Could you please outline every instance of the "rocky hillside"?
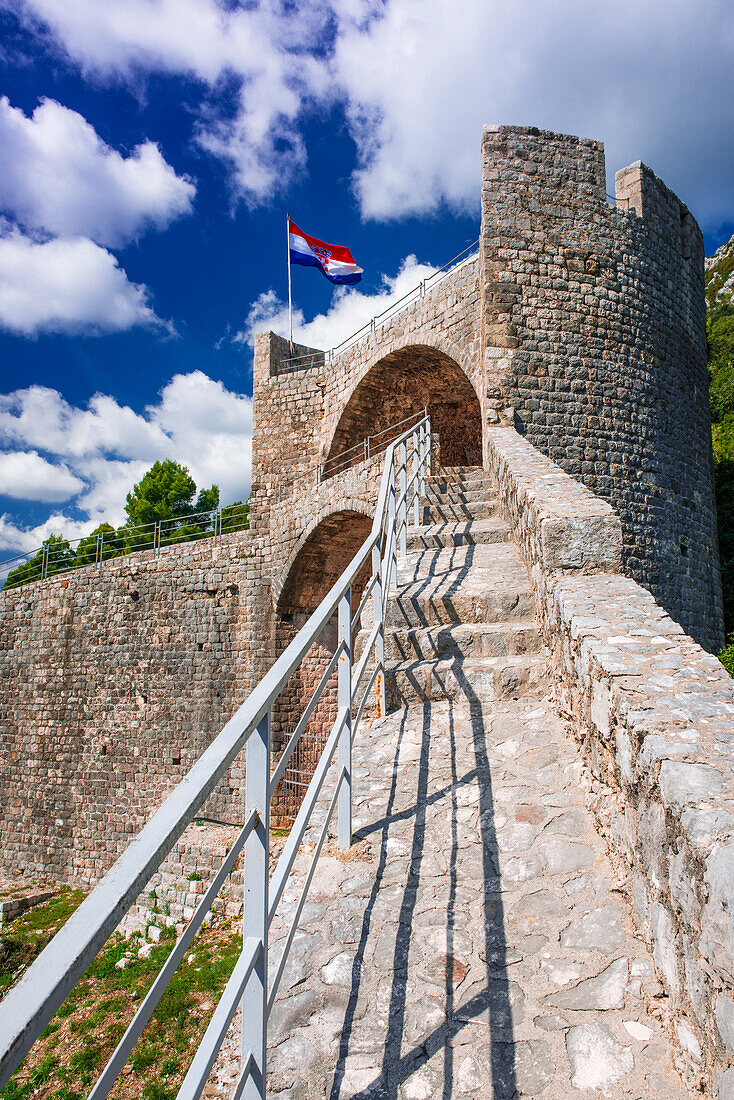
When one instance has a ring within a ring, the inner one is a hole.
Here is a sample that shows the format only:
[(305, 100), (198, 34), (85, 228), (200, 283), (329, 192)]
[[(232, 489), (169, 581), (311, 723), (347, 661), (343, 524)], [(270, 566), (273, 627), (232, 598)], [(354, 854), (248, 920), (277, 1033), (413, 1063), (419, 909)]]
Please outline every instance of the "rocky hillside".
[(712, 257), (707, 257), (705, 261), (707, 302), (709, 307), (713, 307), (718, 303), (730, 302), (734, 293), (734, 236), (729, 242), (721, 246)]
[(714, 256), (706, 259), (707, 334), (709, 349), (709, 380), (716, 482), (716, 490), (727, 637), (734, 633), (734, 236), (730, 241), (718, 249)]

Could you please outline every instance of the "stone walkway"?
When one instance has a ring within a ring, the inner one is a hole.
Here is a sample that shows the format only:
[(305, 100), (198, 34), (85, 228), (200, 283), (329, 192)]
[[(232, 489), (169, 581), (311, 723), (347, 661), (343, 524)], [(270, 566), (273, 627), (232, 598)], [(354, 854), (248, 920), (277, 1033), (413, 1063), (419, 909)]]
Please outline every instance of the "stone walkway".
[[(574, 745), (555, 713), (542, 678), (531, 671), (544, 663), (516, 548), (497, 538), (471, 552), (415, 544), (412, 551), (399, 567), (400, 598), (393, 603), (391, 647), (399, 660), (392, 688), (403, 705), (393, 715), (360, 728), (354, 748), (355, 846), (344, 854), (332, 847), (320, 860), (270, 1022), (269, 1094), (287, 1100), (410, 1100), (541, 1097), (553, 1100), (603, 1096), (675, 1100), (686, 1096), (674, 1068), (671, 1045), (662, 1025), (662, 994), (648, 949), (634, 934), (627, 898), (615, 886), (614, 871), (585, 803), (585, 785)], [(276, 960), (310, 860), (303, 851), (271, 931), (272, 958)], [(209, 1095), (222, 1095), (236, 1074), (236, 1030), (217, 1067)], [(488, 528), (489, 498), (482, 509), (472, 502), (472, 515)]]

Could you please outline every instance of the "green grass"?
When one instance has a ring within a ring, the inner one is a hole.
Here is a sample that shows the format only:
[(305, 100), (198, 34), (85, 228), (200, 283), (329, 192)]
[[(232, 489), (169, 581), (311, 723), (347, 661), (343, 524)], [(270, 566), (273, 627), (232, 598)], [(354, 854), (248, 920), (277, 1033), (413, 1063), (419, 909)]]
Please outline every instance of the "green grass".
[(56, 897), (41, 905), (26, 911), (5, 927), (0, 934), (0, 996), (13, 983), (18, 974), (27, 967), (46, 945), (84, 898), (84, 892), (64, 887), (60, 889)]
[[(164, 929), (159, 943), (153, 946), (149, 958), (137, 958), (140, 936), (127, 941), (117, 934), (112, 936), (35, 1045), (20, 1071), (0, 1092), (0, 1100), (78, 1100), (87, 1095), (175, 943), (175, 932)], [(118, 1100), (168, 1100), (175, 1095), (220, 994), (233, 969), (241, 947), (240, 921), (215, 916), (210, 926), (202, 928), (162, 998), (129, 1061), (130, 1072), (119, 1078), (110, 1095)], [(0, 939), (3, 946), (0, 961), (0, 979), (6, 988), (13, 983), (83, 899), (82, 891), (61, 890), (58, 897), (21, 916)], [(123, 970), (115, 965), (125, 956), (127, 965)]]

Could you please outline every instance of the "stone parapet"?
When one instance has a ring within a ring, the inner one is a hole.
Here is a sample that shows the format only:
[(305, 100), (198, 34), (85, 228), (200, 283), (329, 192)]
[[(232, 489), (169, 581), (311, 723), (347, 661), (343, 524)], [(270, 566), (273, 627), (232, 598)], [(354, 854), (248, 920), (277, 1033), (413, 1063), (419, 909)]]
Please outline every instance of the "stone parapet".
[(488, 470), (499, 488), (505, 510), (513, 525), (513, 530), (529, 568), (552, 572), (570, 570), (595, 571), (604, 570), (616, 572), (621, 568), (622, 541), (621, 522), (612, 507), (562, 470), (512, 429), (496, 428), (488, 434)]
[(497, 429), (490, 440), (490, 469), (498, 484), (502, 506), (526, 558), (561, 699), (581, 745), (592, 776), (592, 800), (597, 819), (619, 861), (621, 882), (632, 897), (638, 928), (651, 944), (690, 1084), (722, 1100), (734, 1095), (734, 734), (734, 683), (717, 660), (701, 648), (670, 618), (645, 588), (618, 572), (620, 537), (618, 520), (611, 509), (510, 430)]

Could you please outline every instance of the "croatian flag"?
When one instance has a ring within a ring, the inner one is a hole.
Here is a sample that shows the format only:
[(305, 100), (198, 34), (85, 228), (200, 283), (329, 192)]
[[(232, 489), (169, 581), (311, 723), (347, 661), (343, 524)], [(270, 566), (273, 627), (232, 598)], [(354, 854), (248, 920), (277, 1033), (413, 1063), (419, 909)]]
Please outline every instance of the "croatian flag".
[(335, 284), (357, 284), (361, 279), (364, 271), (355, 262), (350, 250), (346, 246), (330, 245), (305, 233), (288, 217), (289, 248), (290, 262), (297, 265), (318, 267), (329, 281)]

